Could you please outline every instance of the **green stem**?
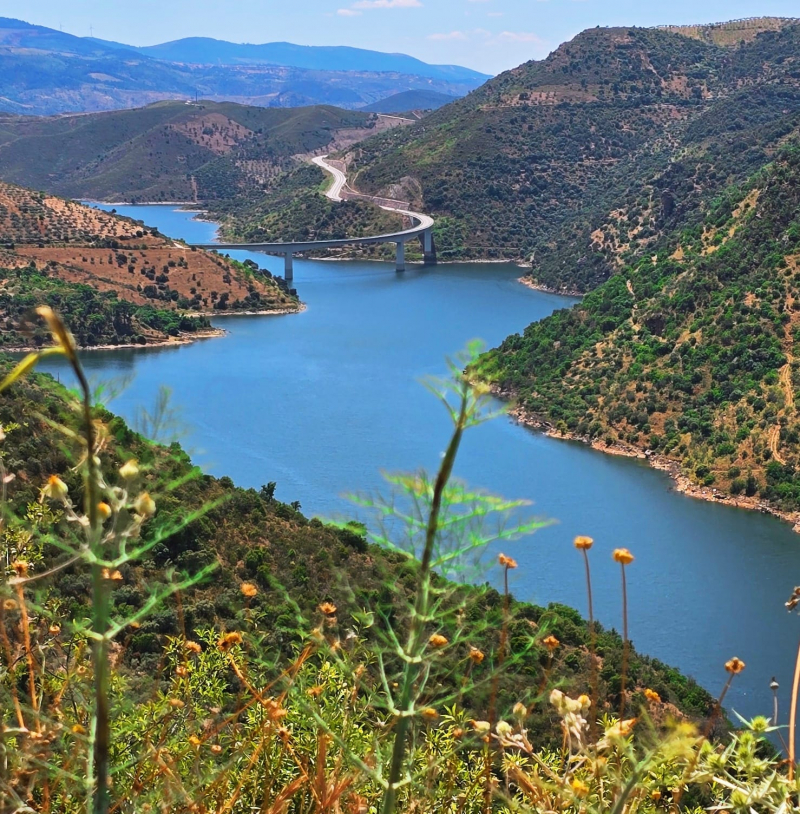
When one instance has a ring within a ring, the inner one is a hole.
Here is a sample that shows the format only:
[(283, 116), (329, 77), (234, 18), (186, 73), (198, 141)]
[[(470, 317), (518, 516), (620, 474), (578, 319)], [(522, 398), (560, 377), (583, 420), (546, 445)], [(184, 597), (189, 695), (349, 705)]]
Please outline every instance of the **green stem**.
[(402, 774), (409, 732), (415, 704), (414, 686), (419, 676), (421, 647), (429, 609), (430, 583), (430, 565), (432, 560), (445, 488), (451, 476), (455, 460), (467, 421), (469, 394), (466, 383), (462, 392), (461, 405), (454, 432), (444, 457), (436, 479), (426, 531), (425, 543), (420, 568), (419, 584), (405, 651), (406, 663), (404, 668), (398, 718), (396, 726), (389, 772), (388, 785), (383, 798), (382, 814), (393, 814), (396, 807), (398, 787)]
[(88, 382), (76, 357), (72, 365), (81, 387), (83, 396), (83, 414), (87, 446), (87, 471), (85, 497), (85, 509), (89, 522), (89, 545), (92, 556), (92, 631), (95, 635), (92, 645), (94, 680), (95, 709), (90, 736), (90, 752), (87, 776), (87, 812), (94, 814), (107, 814), (110, 806), (109, 787), (110, 761), (110, 673), (108, 632), (110, 625), (110, 608), (107, 582), (104, 576), (102, 542), (102, 529), (98, 514), (99, 494), (99, 479), (97, 463), (95, 459), (96, 440), (91, 408), (91, 394)]

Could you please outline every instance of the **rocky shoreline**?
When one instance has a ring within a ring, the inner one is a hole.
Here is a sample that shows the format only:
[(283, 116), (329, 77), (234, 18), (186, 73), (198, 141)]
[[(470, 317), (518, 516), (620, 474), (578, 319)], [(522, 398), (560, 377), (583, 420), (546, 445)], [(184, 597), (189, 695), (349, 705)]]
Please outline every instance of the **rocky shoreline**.
[(585, 292), (581, 292), (576, 290), (557, 290), (535, 282), (529, 277), (524, 276), (519, 278), (520, 283), (531, 289), (545, 293), (556, 294), (562, 296), (568, 296), (581, 298), (585, 296)]
[[(678, 461), (631, 445), (617, 442), (609, 445), (602, 440), (592, 439), (569, 432), (562, 434), (549, 422), (542, 418), (527, 413), (522, 407), (517, 406), (510, 409), (509, 413), (518, 423), (541, 432), (554, 439), (575, 441), (583, 443), (595, 450), (607, 454), (639, 459), (646, 462), (653, 468), (667, 473), (673, 481), (675, 491), (690, 497), (723, 505), (772, 515), (792, 525), (794, 533), (800, 533), (800, 512), (788, 512), (778, 509), (762, 499), (756, 497), (734, 496), (716, 489), (698, 485), (683, 473)], [(512, 401), (514, 396), (508, 392), (493, 387), (494, 396), (505, 401)]]

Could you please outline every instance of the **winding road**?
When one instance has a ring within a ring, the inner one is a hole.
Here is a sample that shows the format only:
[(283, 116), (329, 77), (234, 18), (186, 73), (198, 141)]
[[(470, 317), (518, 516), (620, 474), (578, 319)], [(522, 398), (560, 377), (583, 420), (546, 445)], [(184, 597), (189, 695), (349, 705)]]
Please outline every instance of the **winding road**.
[[(422, 243), (425, 264), (434, 264), (436, 260), (432, 230), (435, 222), (432, 217), (405, 209), (381, 205), (382, 209), (399, 213), (417, 222), (414, 226), (401, 231), (373, 236), (298, 242), (230, 243), (192, 244), (197, 248), (209, 250), (249, 250), (285, 256), (285, 279), (290, 280), (293, 276), (293, 255), (302, 252), (353, 245), (365, 245), (385, 243), (395, 243), (397, 247), (396, 270), (405, 271), (405, 242), (418, 237)], [(314, 158), (312, 162), (333, 176), (334, 182), (326, 194), (329, 199), (339, 202), (343, 201), (342, 192), (346, 186), (347, 181), (345, 173), (328, 163), (327, 155)]]

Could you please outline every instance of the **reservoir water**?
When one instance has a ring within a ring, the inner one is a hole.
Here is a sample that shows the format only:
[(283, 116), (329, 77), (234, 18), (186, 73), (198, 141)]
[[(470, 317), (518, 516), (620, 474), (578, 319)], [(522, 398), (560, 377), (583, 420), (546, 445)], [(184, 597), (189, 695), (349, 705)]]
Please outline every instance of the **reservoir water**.
[[(229, 335), (185, 346), (84, 354), (85, 363), (96, 381), (134, 376), (110, 408), (131, 419), (140, 405), (151, 406), (161, 385), (169, 385), (187, 431), (182, 441), (198, 462), (213, 474), (230, 476), (238, 485), (257, 487), (276, 480), (279, 500), (299, 500), (306, 515), (356, 515), (343, 493), (380, 490), (381, 472), (435, 467), (448, 435), (445, 411), (418, 382), (427, 375), (443, 373), (443, 358), (460, 350), (470, 338), (482, 338), (489, 346), (574, 301), (528, 289), (519, 284), (520, 269), (509, 265), (454, 264), (395, 273), (392, 263), (297, 261), (294, 282), (308, 310), (302, 314), (276, 317), (226, 317), (213, 320)], [(522, 428), (503, 416), (468, 433), (457, 468), (458, 477), (492, 492), (533, 501), (533, 512), (559, 523), (503, 548), (520, 562), (512, 589), (519, 598), (539, 603), (558, 601), (586, 610), (582, 563), (571, 542), (575, 534), (591, 534), (596, 615), (607, 626), (621, 628), (619, 569), (610, 559), (613, 547), (626, 546), (637, 556), (629, 571), (630, 632), (636, 647), (690, 674), (716, 695), (725, 681), (724, 662), (736, 654), (748, 664), (729, 692), (727, 706), (743, 715), (771, 714), (770, 677), (777, 676), (785, 721), (800, 622), (782, 607), (800, 576), (800, 537), (778, 519), (692, 499), (673, 492), (669, 478), (638, 461), (604, 455), (577, 443), (554, 440)], [(197, 242), (212, 241), (215, 227), (169, 207), (117, 207), (119, 213), (138, 218), (170, 235)], [(283, 260), (253, 253), (255, 262), (279, 275)], [(53, 363), (46, 368), (66, 378), (64, 369)]]

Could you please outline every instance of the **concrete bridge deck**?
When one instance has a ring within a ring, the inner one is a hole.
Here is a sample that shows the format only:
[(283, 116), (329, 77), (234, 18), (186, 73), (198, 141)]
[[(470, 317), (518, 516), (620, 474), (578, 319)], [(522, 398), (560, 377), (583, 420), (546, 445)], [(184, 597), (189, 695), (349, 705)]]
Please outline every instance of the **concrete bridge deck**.
[[(366, 245), (388, 243), (396, 243), (396, 267), (399, 272), (405, 270), (405, 243), (413, 239), (419, 239), (422, 245), (425, 264), (435, 264), (436, 260), (433, 233), (434, 219), (427, 215), (389, 206), (382, 206), (388, 211), (395, 211), (416, 221), (415, 225), (402, 231), (372, 236), (311, 241), (247, 243), (230, 243), (190, 244), (199, 248), (210, 250), (241, 250), (262, 252), (268, 254), (283, 256), (285, 261), (285, 280), (293, 279), (293, 254), (310, 251), (354, 245)], [(334, 183), (326, 194), (332, 200), (341, 201), (346, 193), (346, 177), (342, 171), (326, 162), (327, 155), (313, 159), (315, 163), (334, 176)]]

